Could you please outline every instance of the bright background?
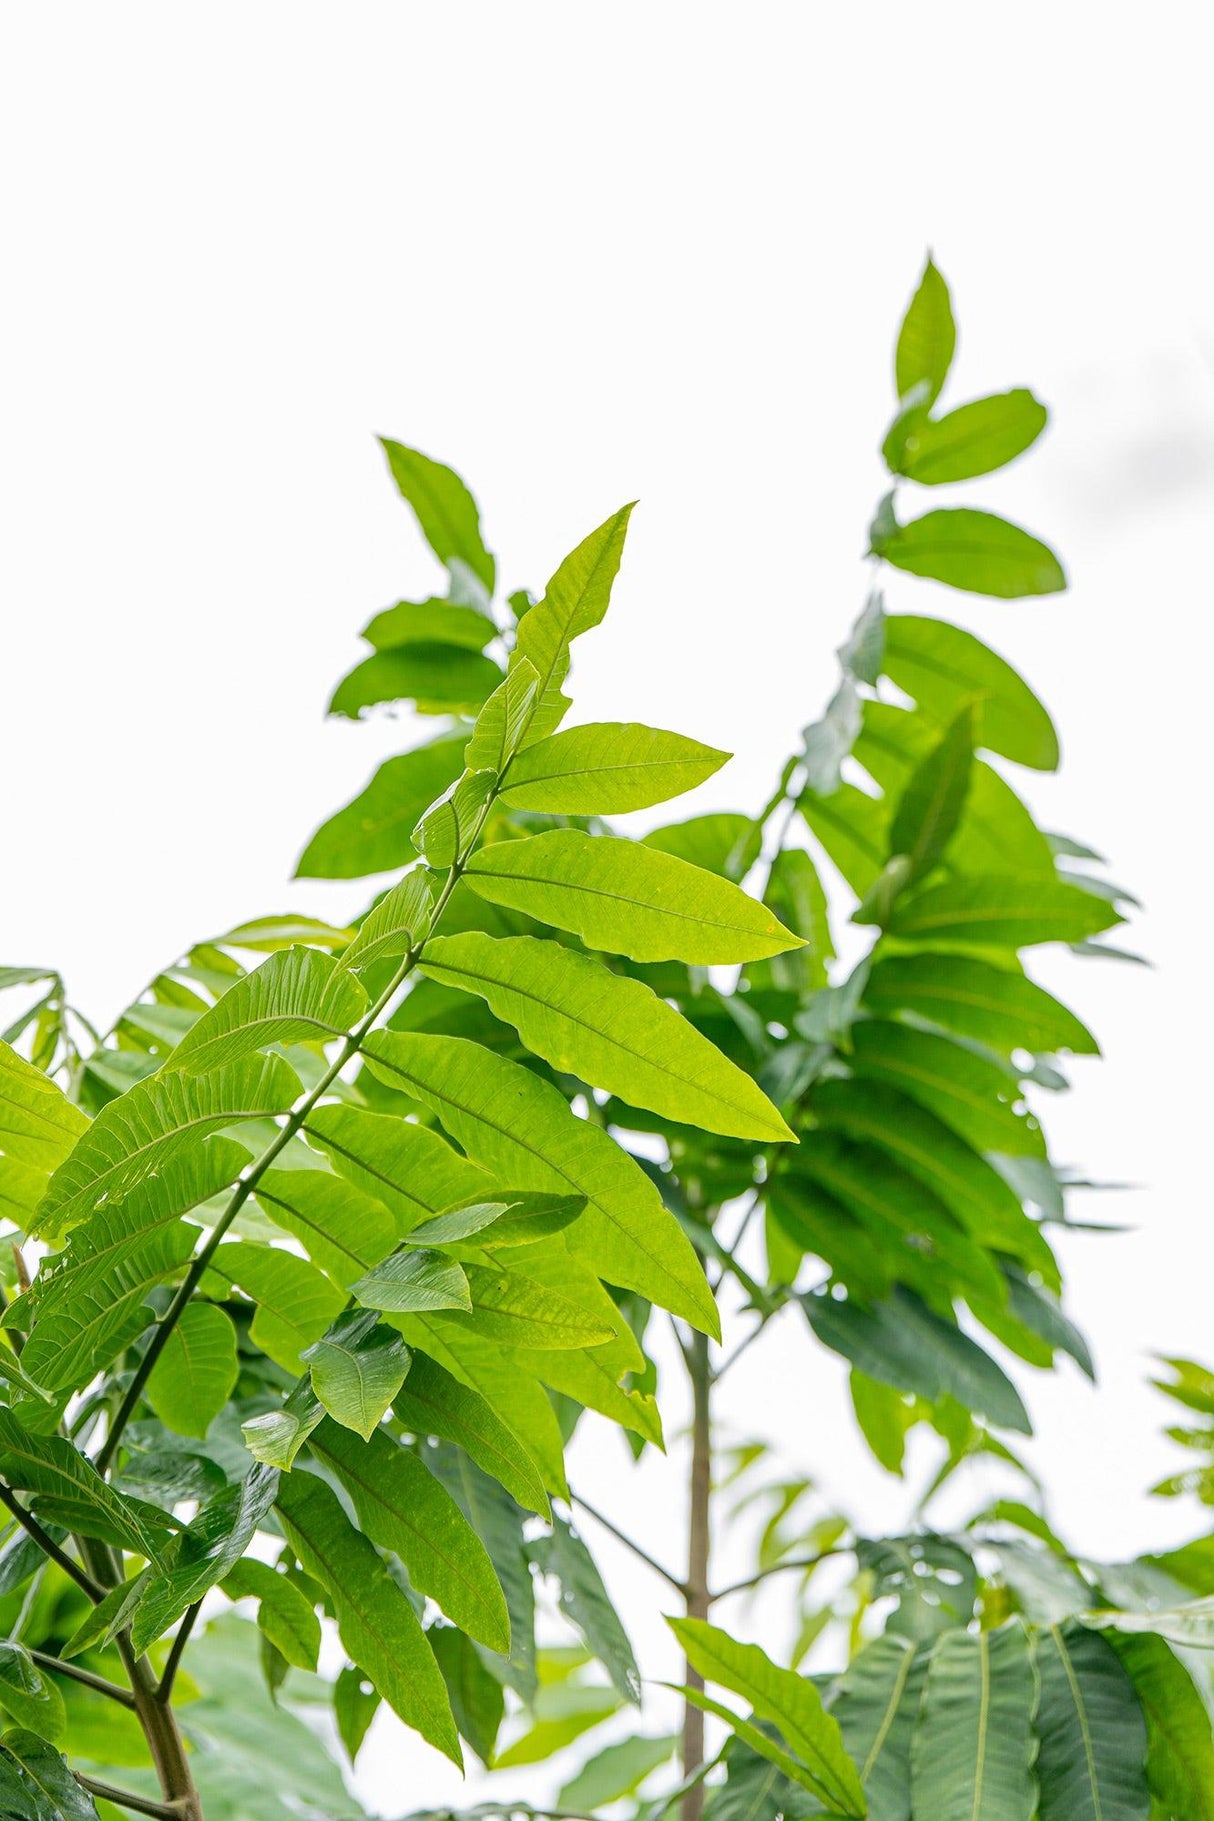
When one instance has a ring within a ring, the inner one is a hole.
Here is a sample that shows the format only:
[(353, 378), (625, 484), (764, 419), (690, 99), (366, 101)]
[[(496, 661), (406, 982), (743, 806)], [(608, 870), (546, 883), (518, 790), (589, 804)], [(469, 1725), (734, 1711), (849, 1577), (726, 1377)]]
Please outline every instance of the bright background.
[[(950, 399), (1029, 382), (1055, 413), (1046, 443), (1021, 467), (964, 491), (1047, 536), (1069, 563), (1073, 592), (1035, 604), (982, 603), (895, 580), (890, 604), (954, 613), (1020, 666), (1056, 714), (1066, 746), (1064, 774), (1027, 792), (1054, 825), (1094, 843), (1147, 905), (1132, 935), (1157, 971), (1047, 957), (1039, 970), (1101, 1034), (1108, 1060), (1076, 1069), (1079, 1093), (1049, 1109), (1057, 1156), (1143, 1188), (1078, 1210), (1134, 1223), (1130, 1236), (1067, 1242), (1071, 1305), (1099, 1354), (1100, 1394), (1069, 1369), (1029, 1386), (1055, 1519), (1079, 1547), (1116, 1555), (1184, 1536), (1198, 1516), (1143, 1496), (1176, 1455), (1157, 1435), (1166, 1407), (1143, 1383), (1154, 1349), (1214, 1358), (1210, 1302), (1207, 811), (1214, 376), (1206, 9), (1162, 0), (1149, 14), (1079, 5), (645, 3), (131, 4), (6, 7), (0, 18), (3, 682), (5, 889), (0, 905), (0, 960), (60, 965), (78, 1001), (105, 1020), (190, 940), (284, 905), (344, 916), (366, 889), (285, 883), (307, 833), (410, 736), (398, 725), (323, 724), (323, 703), (372, 612), (434, 579), (371, 435), (380, 430), (454, 463), (472, 482), (508, 584), (539, 587), (563, 552), (626, 498), (642, 498), (610, 622), (578, 647), (576, 717), (650, 720), (734, 749), (740, 757), (692, 806), (753, 808), (834, 683), (833, 650), (862, 601), (864, 530), (883, 481), (875, 453), (891, 410), (891, 339), (929, 244), (952, 284), (962, 336)], [(903, 1521), (910, 1495), (862, 1456), (835, 1366), (790, 1328), (731, 1382), (730, 1421), (786, 1436), (790, 1457), (877, 1531)], [(674, 1554), (681, 1501), (679, 1460), (630, 1479), (619, 1441), (588, 1427), (575, 1461), (587, 1495), (613, 1499), (660, 1554)], [(455, 1776), (390, 1721), (377, 1724), (362, 1784), (387, 1812), (459, 1796)], [(670, 1673), (656, 1584), (608, 1545), (600, 1559), (630, 1609), (645, 1670)]]

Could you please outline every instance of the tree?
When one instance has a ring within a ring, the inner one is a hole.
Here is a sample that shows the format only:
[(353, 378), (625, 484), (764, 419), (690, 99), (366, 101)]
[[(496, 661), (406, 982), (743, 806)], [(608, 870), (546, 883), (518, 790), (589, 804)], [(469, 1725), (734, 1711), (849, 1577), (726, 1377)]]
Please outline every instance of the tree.
[[(804, 1615), (791, 1669), (714, 1622), (732, 1590), (712, 1582), (713, 1387), (780, 1306), (797, 1306), (809, 1337), (850, 1361), (856, 1417), (878, 1460), (899, 1472), (908, 1429), (929, 1424), (945, 1443), (937, 1483), (1029, 1427), (1020, 1393), (977, 1329), (1035, 1367), (1088, 1353), (1062, 1308), (1048, 1225), (1065, 1221), (1065, 1189), (1024, 1091), (1065, 1087), (1057, 1055), (1095, 1049), (1088, 1031), (1025, 973), (1020, 950), (1055, 940), (1098, 951), (1124, 900), (1082, 846), (1041, 832), (997, 762), (1053, 769), (1058, 747), (1048, 713), (1001, 657), (946, 620), (886, 612), (876, 587), (841, 652), (842, 681), (758, 816), (700, 815), (627, 841), (604, 818), (661, 804), (714, 774), (727, 756), (678, 734), (627, 724), (564, 728), (571, 641), (604, 617), (631, 512), (619, 510), (561, 562), (539, 601), (522, 590), (494, 609), (495, 571), (472, 496), (451, 469), (389, 441), (388, 468), (446, 573), (445, 594), (392, 605), (366, 626), (369, 655), (336, 688), (335, 715), (403, 701), (435, 720), (435, 736), (389, 761), (307, 844), (301, 877), (399, 876), (349, 930), (297, 916), (260, 918), (195, 945), (153, 979), (104, 1037), (72, 1006), (57, 973), (11, 967), (0, 983), (25, 999), (0, 1048), (0, 1203), (15, 1244), (0, 1363), (0, 1494), (13, 1520), (0, 1559), (0, 1702), (17, 1724), (0, 1745), (5, 1812), (41, 1817), (140, 1813), (219, 1821), (355, 1813), (337, 1772), (292, 1706), (323, 1698), (352, 1760), (381, 1699), (448, 1757), (535, 1763), (641, 1697), (637, 1661), (584, 1538), (563, 1449), (582, 1420), (614, 1423), (637, 1453), (663, 1440), (650, 1323), (673, 1322), (695, 1409), (687, 1569), (656, 1568), (678, 1596), (687, 1670), (679, 1773), (673, 1736), (638, 1733), (593, 1755), (557, 1802), (582, 1813), (634, 1794), (644, 1816), (909, 1815), (1137, 1816), (1197, 1814), (1176, 1764), (1201, 1788), (1214, 1751), (1199, 1694), (1146, 1606), (1195, 1588), (1165, 1562), (1097, 1572), (1055, 1538), (1029, 1491), (978, 1516), (968, 1535), (865, 1539), (744, 1454), (734, 1487), (768, 1516), (752, 1579), (786, 1575)], [(938, 414), (955, 341), (948, 291), (930, 262), (897, 342), (898, 411), (883, 450), (896, 485), (964, 480), (1003, 466), (1040, 434), (1045, 410), (1021, 390)], [(1007, 521), (963, 506), (902, 518), (891, 493), (870, 531), (873, 561), (996, 598), (1056, 591), (1065, 579), (1049, 548)], [(814, 1639), (844, 1614), (858, 1648), (838, 1677), (798, 1673)], [(840, 979), (830, 924), (849, 900), (870, 952)], [(554, 1600), (585, 1646), (562, 1651), (536, 1632), (536, 1598)], [(315, 1676), (322, 1620), (332, 1621), (348, 1663), (331, 1687)], [(818, 1565), (846, 1553), (858, 1573), (842, 1596), (816, 1598)], [(724, 1719), (725, 1745), (705, 1754), (703, 1711)], [(750, 1717), (707, 1696), (709, 1682), (742, 1699)]]

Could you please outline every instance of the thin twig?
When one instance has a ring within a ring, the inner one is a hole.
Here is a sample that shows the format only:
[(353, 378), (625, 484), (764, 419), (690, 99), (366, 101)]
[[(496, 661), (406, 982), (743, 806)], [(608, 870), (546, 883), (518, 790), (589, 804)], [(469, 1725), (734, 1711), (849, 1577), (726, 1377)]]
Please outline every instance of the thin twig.
[(772, 1575), (788, 1570), (811, 1569), (823, 1561), (846, 1553), (838, 1549), (829, 1549), (811, 1557), (789, 1559), (771, 1565), (750, 1577), (727, 1586), (712, 1594), (710, 1598), (713, 1603), (754, 1587)]
[(714, 1382), (719, 1382), (751, 1344), (763, 1331), (770, 1317), (765, 1314), (722, 1362), (713, 1374)]
[(154, 1817), (161, 1821), (180, 1821), (185, 1813), (184, 1803), (177, 1801), (165, 1802), (126, 1791), (81, 1773), (75, 1773), (76, 1781), (90, 1794), (139, 1814)]
[(684, 1582), (649, 1554), (645, 1549), (617, 1527), (613, 1522), (578, 1494), (571, 1494), (571, 1500), (663, 1579), (685, 1599), (687, 1590)]
[(82, 1589), (96, 1605), (105, 1597), (104, 1590), (61, 1548), (37, 1520), (24, 1508), (6, 1485), (0, 1484), (0, 1500), (48, 1557), (57, 1563)]
[(72, 1662), (63, 1660), (29, 1646), (29, 1654), (40, 1667), (78, 1682), (83, 1685), (131, 1710), (135, 1709), (135, 1698), (130, 1690), (108, 1680)]
[(155, 1693), (156, 1700), (162, 1704), (167, 1704), (171, 1698), (174, 1684), (181, 1658), (201, 1608), (201, 1602), (195, 1602), (187, 1611), (173, 1640), (162, 1677)]

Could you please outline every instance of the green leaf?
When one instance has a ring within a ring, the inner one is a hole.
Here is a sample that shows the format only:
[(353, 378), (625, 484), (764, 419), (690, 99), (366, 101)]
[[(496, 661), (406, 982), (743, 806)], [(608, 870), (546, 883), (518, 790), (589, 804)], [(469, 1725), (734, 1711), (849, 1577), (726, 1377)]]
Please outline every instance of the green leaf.
[(846, 1815), (865, 1816), (865, 1797), (854, 1765), (846, 1754), (837, 1723), (825, 1710), (814, 1684), (794, 1671), (777, 1667), (758, 1645), (739, 1643), (706, 1621), (689, 1618), (666, 1620), (680, 1642), (690, 1665), (706, 1680), (717, 1683), (749, 1701), (756, 1716), (777, 1726), (788, 1745), (809, 1769), (826, 1801)]
[(1131, 1681), (1147, 1724), (1147, 1779), (1161, 1815), (1180, 1821), (1210, 1821), (1214, 1814), (1214, 1748), (1209, 1711), (1191, 1676), (1162, 1639), (1146, 1634), (1132, 1636), (1105, 1634)]
[(638, 1735), (608, 1746), (585, 1763), (574, 1777), (562, 1787), (557, 1798), (559, 1805), (584, 1813), (634, 1793), (649, 1774), (672, 1758), (677, 1742), (675, 1735), (649, 1736)]
[(253, 1557), (246, 1557), (231, 1569), (221, 1585), (228, 1598), (255, 1597), (259, 1603), (258, 1626), (291, 1665), (315, 1672), (321, 1640), (320, 1620), (295, 1580)]
[(749, 817), (731, 813), (715, 813), (691, 817), (651, 831), (643, 839), (643, 845), (679, 858), (738, 883), (744, 878), (759, 857), (761, 846), (761, 830)]
[(413, 831), (413, 839), (431, 867), (445, 870), (470, 851), (483, 820), (486, 806), (497, 782), (496, 772), (486, 769), (464, 773), (454, 786), (435, 804), (428, 809)]
[(1078, 942), (1124, 921), (1112, 905), (1075, 886), (1014, 873), (993, 873), (981, 876), (955, 877), (899, 899), (886, 925), (891, 934), (901, 937), (973, 946), (1017, 948), (1047, 942)]
[(503, 799), (514, 808), (543, 813), (577, 815), (611, 815), (651, 807), (691, 790), (714, 774), (732, 756), (679, 734), (632, 723), (596, 723), (565, 730), (530, 745), (514, 759), (503, 787)]
[(526, 1515), (496, 1480), (481, 1472), (467, 1455), (445, 1444), (425, 1449), (424, 1460), (458, 1505), (470, 1527), (487, 1551), (506, 1602), (509, 1617), (510, 1657), (493, 1666), (528, 1704), (536, 1693), (537, 1678), (535, 1656), (535, 1592), (522, 1534)]
[(641, 982), (611, 973), (596, 961), (555, 944), (528, 937), (494, 939), (475, 931), (435, 940), (428, 944), (421, 967), (429, 977), (484, 997), (496, 1015), (515, 1025), (528, 1047), (558, 1069), (678, 1121), (729, 1135), (780, 1142), (793, 1135), (758, 1087), (679, 1014)]
[[(578, 1252), (604, 1279), (623, 1288), (634, 1289), (707, 1332), (718, 1332), (716, 1310), (699, 1263), (676, 1221), (663, 1207), (654, 1184), (606, 1133), (573, 1115), (560, 1092), (520, 1066), (461, 1039), (386, 1032), (371, 1035), (364, 1048), (375, 1073), (430, 1106), (463, 1149), (501, 1181), (527, 1188), (585, 1195), (588, 1204), (578, 1223)], [(460, 1200), (458, 1191), (444, 1205)]]
[(377, 1263), (394, 1247), (398, 1227), (384, 1203), (342, 1178), (317, 1167), (298, 1170), (267, 1170), (258, 1183), (255, 1200), (269, 1219), (302, 1243), (315, 1263), (343, 1289)]
[(401, 1313), (450, 1309), (471, 1311), (472, 1305), (468, 1279), (462, 1266), (435, 1250), (417, 1249), (393, 1253), (372, 1271), (351, 1286), (352, 1293), (365, 1308)]
[(85, 1617), (60, 1650), (61, 1657), (69, 1660), (89, 1650), (103, 1650), (121, 1630), (126, 1629), (151, 1577), (152, 1570), (145, 1569), (112, 1588), (98, 1604), (89, 1608)]
[(433, 901), (429, 880), (424, 870), (416, 869), (389, 890), (364, 919), (354, 941), (341, 957), (341, 966), (346, 969), (361, 969), (378, 960), (403, 955), (418, 945), (428, 932)]
[(608, 607), (613, 582), (618, 571), (632, 509), (631, 505), (622, 508), (591, 534), (560, 564), (540, 601), (526, 613), (519, 626), (512, 666), (525, 659), (535, 668), (539, 681), (539, 703), (531, 719), (530, 732), (534, 740), (554, 732), (569, 704), (560, 690), (569, 670), (571, 640), (600, 623)]
[(504, 1714), (504, 1693), (501, 1685), (485, 1666), (475, 1645), (462, 1631), (449, 1626), (435, 1625), (426, 1633), (445, 1682), (452, 1708), (460, 1733), (487, 1766), (492, 1759), (497, 1736)]
[(7, 1731), (0, 1743), (0, 1809), (16, 1821), (100, 1821), (93, 1801), (69, 1769), (62, 1756), (37, 1733), (22, 1728)]
[(908, 1404), (905, 1394), (872, 1379), (854, 1366), (849, 1374), (849, 1387), (857, 1425), (869, 1449), (882, 1467), (892, 1474), (902, 1478), (907, 1434), (917, 1418), (914, 1406)]
[(933, 403), (943, 386), (953, 359), (956, 336), (947, 284), (929, 256), (918, 287), (900, 327), (895, 356), (895, 381), (899, 398), (903, 400), (918, 389), (918, 402), (925, 405)]
[(241, 1433), (246, 1447), (255, 1460), (267, 1466), (286, 1471), (290, 1470), (299, 1451), (325, 1415), (325, 1408), (315, 1393), (309, 1377), (297, 1383), (281, 1407), (261, 1414), (242, 1423)]
[(1150, 1804), (1146, 1780), (1147, 1730), (1133, 1684), (1107, 1641), (1072, 1619), (1042, 1633), (1037, 1641), (1036, 1664), (1040, 1682), (1037, 1728), (1039, 1741), (1036, 1771), (1039, 1788), (1039, 1821), (1146, 1821)]
[(398, 1333), (357, 1310), (340, 1315), (328, 1331), (305, 1350), (302, 1356), (310, 1370), (312, 1388), (322, 1405), (338, 1423), (369, 1440), (395, 1399), (410, 1369), (411, 1355)]
[(22, 1356), (28, 1371), (51, 1391), (79, 1390), (154, 1320), (145, 1298), (149, 1287), (181, 1266), (193, 1251), (199, 1230), (180, 1219), (181, 1213), (203, 1203), (236, 1178), (249, 1159), (249, 1152), (225, 1138), (213, 1136), (195, 1150), (178, 1158), (115, 1204), (104, 1204), (71, 1231), (63, 1252), (43, 1260), (33, 1289), (33, 1324)]
[(803, 758), (807, 788), (822, 796), (831, 796), (838, 790), (841, 780), (841, 766), (851, 751), (862, 724), (862, 705), (851, 679), (845, 676), (828, 706), (822, 719), (805, 728)]
[[(367, 1732), (381, 1703), (381, 1697), (358, 1667), (349, 1666), (338, 1675), (333, 1688), (334, 1717), (339, 1736), (353, 1766)], [(436, 1632), (428, 1634), (433, 1648), (436, 1640)]]
[(159, 1546), (136, 1507), (104, 1481), (88, 1459), (61, 1437), (37, 1435), (27, 1431), (12, 1412), (0, 1408), (0, 1473), (10, 1488), (70, 1504), (80, 1512), (79, 1523), (85, 1534), (95, 1534), (86, 1523), (89, 1513), (105, 1536), (117, 1534), (126, 1548), (152, 1561), (158, 1560)]
[(67, 1718), (62, 1697), (56, 1684), (35, 1663), (28, 1650), (20, 1642), (0, 1640), (0, 1706), (8, 1712), (17, 1725), (52, 1743), (63, 1740), (67, 1730)]
[(473, 1322), (478, 1333), (508, 1346), (543, 1350), (590, 1347), (612, 1340), (614, 1329), (600, 1315), (561, 1290), (539, 1282), (524, 1273), (497, 1265), (491, 1268), (468, 1263), (464, 1268), (472, 1299)]
[(378, 651), (419, 644), (434, 644), (458, 646), (480, 652), (495, 635), (494, 622), (476, 608), (459, 604), (447, 598), (432, 597), (420, 602), (401, 601), (375, 615), (360, 635)]
[(889, 1633), (865, 1645), (846, 1670), (831, 1710), (839, 1725), (845, 1747), (859, 1769), (868, 1804), (869, 1821), (910, 1821), (910, 1779), (911, 1745), (927, 1670), (927, 1652)]
[(316, 1477), (297, 1472), (281, 1479), (276, 1500), (287, 1538), (307, 1573), (321, 1582), (331, 1596), (343, 1645), (400, 1718), (460, 1767), (463, 1759), (442, 1676), (407, 1598), (386, 1574), (372, 1544), (350, 1524), (333, 1492)]
[(485, 547), (480, 530), (478, 507), (467, 487), (454, 471), (413, 449), (391, 440), (380, 438), (390, 471), (402, 496), (413, 509), (426, 540), (440, 561), (449, 565), (453, 558), (464, 564), (492, 593), (495, 577), (494, 560)]
[(925, 952), (876, 958), (863, 993), (866, 1006), (888, 1017), (905, 1012), (982, 1043), (1008, 1057), (1016, 1048), (1032, 1052), (1098, 1054), (1093, 1036), (1067, 1008), (1022, 975), (966, 955)]
[(812, 1328), (821, 1342), (843, 1356), (871, 1378), (934, 1403), (947, 1395), (997, 1426), (1031, 1435), (1031, 1424), (1017, 1390), (998, 1365), (958, 1328), (936, 1315), (912, 1292), (899, 1286), (888, 1300), (865, 1309), (856, 1303), (811, 1293), (802, 1299)]
[(358, 664), (339, 684), (328, 705), (328, 714), (356, 719), (370, 706), (409, 700), (448, 712), (477, 707), (499, 686), (503, 674), (494, 659), (458, 644), (408, 644), (376, 653)]
[(973, 401), (937, 419), (917, 414), (893, 448), (887, 441), (886, 458), (892, 470), (922, 484), (931, 485), (970, 479), (999, 469), (1030, 448), (1045, 427), (1049, 413), (1027, 389), (1019, 388)]
[(465, 751), (465, 767), (470, 772), (487, 769), (499, 775), (506, 771), (529, 732), (539, 694), (539, 679), (533, 665), (527, 659), (517, 659), (511, 666), (505, 678), (486, 700), (477, 717), (473, 732)]
[(775, 915), (727, 880), (675, 857), (627, 840), (561, 829), (481, 848), (465, 871), (466, 882), (478, 895), (580, 936), (588, 945), (644, 961), (674, 959), (702, 965), (758, 959), (801, 946), (798, 938), (780, 924)]
[[(205, 950), (213, 950), (216, 945), (246, 949), (254, 952), (271, 953), (283, 948), (298, 945), (308, 945), (330, 950), (343, 948), (350, 941), (353, 932), (298, 913), (287, 913), (259, 918), (233, 928), (200, 946)], [(237, 973), (239, 969), (229, 966), (224, 972)], [(158, 985), (166, 978), (161, 976)]]
[(86, 1117), (48, 1077), (0, 1039), (0, 1215), (24, 1231), (30, 1227), (33, 1213), (45, 1194), (49, 1178), (64, 1163), (89, 1123)]
[[(405, 1233), (429, 1217), (470, 1199), (483, 1199), (494, 1184), (488, 1173), (458, 1153), (437, 1133), (397, 1117), (341, 1106), (318, 1107), (307, 1119), (307, 1132), (328, 1153), (336, 1170), (367, 1195), (378, 1199), (393, 1215), (398, 1233)], [(371, 1038), (365, 1048), (369, 1049), (379, 1039)]]
[(121, 1098), (106, 1105), (53, 1176), (37, 1212), (38, 1225), (43, 1232), (58, 1232), (86, 1217), (103, 1200), (116, 1201), (211, 1134), (247, 1118), (286, 1112), (300, 1093), (299, 1077), (278, 1057), (245, 1058), (196, 1078), (178, 1070), (137, 1083)]
[(242, 1242), (222, 1245), (214, 1255), (211, 1268), (258, 1303), (249, 1332), (254, 1343), (287, 1372), (299, 1372), (301, 1355), (322, 1335), (344, 1306), (346, 1298), (330, 1279), (309, 1262), (284, 1249)]
[(410, 1245), (447, 1245), (479, 1233), (487, 1234), (482, 1244), (493, 1249), (531, 1244), (564, 1230), (585, 1210), (585, 1196), (563, 1196), (517, 1193), (507, 1199), (473, 1203), (423, 1223), (407, 1236)]
[(418, 856), (411, 837), (414, 826), (430, 804), (456, 779), (463, 767), (463, 740), (445, 738), (386, 761), (361, 793), (316, 831), (296, 866), (296, 878), (353, 878), (402, 868)]
[(845, 881), (859, 897), (863, 898), (875, 883), (883, 867), (888, 849), (889, 805), (884, 800), (871, 797), (853, 785), (844, 783), (828, 797), (822, 797), (807, 789), (798, 799), (798, 808), (807, 825)]
[(360, 1528), (376, 1545), (401, 1557), (414, 1588), (436, 1601), (451, 1620), (490, 1649), (505, 1654), (510, 1650), (510, 1626), (505, 1600), (485, 1548), (450, 1495), (416, 1455), (379, 1430), (364, 1444), (330, 1422), (324, 1424), (313, 1439), (313, 1449), (332, 1467), (352, 1500)]
[(1017, 673), (972, 633), (940, 619), (902, 614), (886, 617), (884, 672), (917, 703), (923, 714), (945, 727), (966, 702), (974, 702), (977, 744), (1023, 765), (1046, 771), (1056, 770), (1059, 757), (1058, 739), (1049, 714)]
[(968, 705), (961, 710), (944, 736), (912, 773), (893, 814), (889, 832), (890, 856), (905, 855), (910, 864), (905, 879), (909, 885), (931, 871), (944, 855), (964, 813), (969, 792), (973, 758), (974, 723), (972, 710)]
[(871, 553), (905, 571), (966, 591), (1001, 598), (1018, 598), (1055, 593), (1066, 589), (1066, 577), (1056, 555), (1043, 543), (1018, 526), (995, 515), (968, 508), (935, 510), (904, 525), (875, 521), (871, 533)]
[(912, 1811), (942, 1821), (1032, 1821), (1036, 1813), (1036, 1790), (1032, 1773), (1035, 1745), (1032, 1728), (1037, 1695), (1027, 1637), (1018, 1624), (976, 1634), (951, 1630), (939, 1641), (930, 1663), (920, 1719), (912, 1742)]
[[(811, 1792), (816, 1797), (826, 1797), (820, 1781), (766, 1732), (707, 1695), (702, 1688), (665, 1683), (687, 1705), (718, 1718), (734, 1733), (739, 1741), (782, 1775), (785, 1789), (790, 1784)], [(815, 1807), (802, 1810), (776, 1808), (769, 1802), (768, 1807), (755, 1812), (745, 1811), (744, 1821), (772, 1821), (783, 1821), (797, 1813), (818, 1815), (822, 1811)], [(826, 1821), (841, 1821), (836, 1811), (831, 1809)], [(773, 1793), (769, 1787), (763, 1787), (761, 1799), (765, 1800)], [(714, 1821), (718, 1812), (715, 1803), (710, 1815)]]
[(202, 1437), (227, 1401), (238, 1376), (235, 1329), (228, 1315), (215, 1304), (194, 1300), (186, 1306), (171, 1333), (147, 1381), (145, 1397), (160, 1420), (177, 1434)]
[(997, 1064), (946, 1037), (902, 1023), (878, 1019), (860, 1020), (853, 1029), (853, 1068), (858, 1076), (889, 1082), (927, 1107), (979, 1151), (1045, 1157), (1045, 1146), (1037, 1119), (1025, 1111), (1019, 1081)]
[(606, 1685), (579, 1682), (544, 1682), (529, 1705), (536, 1722), (494, 1756), (493, 1769), (500, 1770), (546, 1761), (618, 1712), (622, 1703), (615, 1690)]
[(556, 1576), (560, 1585), (560, 1604), (562, 1612), (582, 1636), (589, 1650), (605, 1666), (613, 1685), (625, 1701), (640, 1704), (641, 1680), (631, 1643), (604, 1586), (597, 1567), (584, 1542), (564, 1519), (554, 1514), (551, 1536), (534, 1541), (528, 1551), (544, 1572)]
[(458, 1445), (486, 1474), (499, 1482), (520, 1505), (547, 1518), (550, 1504), (534, 1463), (523, 1444), (484, 1397), (458, 1380), (427, 1355), (415, 1352), (407, 1380), (395, 1401), (395, 1415), (405, 1429), (421, 1437), (433, 1436)]
[(257, 1463), (243, 1480), (228, 1486), (202, 1506), (191, 1525), (174, 1539), (164, 1553), (164, 1569), (150, 1578), (130, 1626), (132, 1646), (139, 1655), (212, 1587), (218, 1585), (243, 1557), (274, 1502), (280, 1475), (273, 1469)]
[(270, 956), (259, 968), (239, 979), (178, 1043), (164, 1067), (199, 1075), (274, 1044), (321, 1042), (344, 1036), (367, 1013), (367, 996), (339, 963), (317, 949), (293, 946)]
[(882, 673), (886, 632), (886, 617), (883, 598), (879, 591), (874, 590), (854, 624), (848, 637), (837, 653), (844, 672), (855, 681), (875, 688)]

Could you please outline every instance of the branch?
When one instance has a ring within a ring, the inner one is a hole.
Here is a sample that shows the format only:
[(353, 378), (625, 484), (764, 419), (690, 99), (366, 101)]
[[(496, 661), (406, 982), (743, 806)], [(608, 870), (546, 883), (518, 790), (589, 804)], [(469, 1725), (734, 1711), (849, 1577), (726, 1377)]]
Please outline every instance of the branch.
[(136, 1705), (133, 1692), (69, 1661), (65, 1661), (32, 1647), (27, 1647), (33, 1660), (42, 1668), (77, 1682), (133, 1711)]
[(822, 1561), (847, 1553), (843, 1550), (831, 1548), (811, 1557), (793, 1558), (773, 1564), (748, 1578), (729, 1585), (710, 1595), (711, 1603), (716, 1602), (756, 1586), (770, 1576), (787, 1570), (812, 1569)]
[(0, 1483), (0, 1500), (48, 1557), (75, 1581), (96, 1605), (105, 1597), (105, 1591), (55, 1541), (32, 1514), (23, 1507), (8, 1486)]
[(157, 1818), (161, 1821), (183, 1821), (187, 1811), (184, 1801), (164, 1802), (126, 1791), (81, 1773), (74, 1773), (77, 1782), (90, 1794), (139, 1814)]
[(645, 1549), (617, 1527), (613, 1522), (578, 1494), (571, 1493), (571, 1501), (582, 1509), (665, 1581), (686, 1600), (687, 1590), (685, 1583), (648, 1553)]
[(201, 1601), (194, 1603), (187, 1611), (173, 1640), (162, 1677), (155, 1693), (155, 1699), (163, 1705), (170, 1701), (178, 1668), (187, 1643), (200, 1611)]

